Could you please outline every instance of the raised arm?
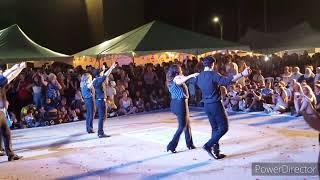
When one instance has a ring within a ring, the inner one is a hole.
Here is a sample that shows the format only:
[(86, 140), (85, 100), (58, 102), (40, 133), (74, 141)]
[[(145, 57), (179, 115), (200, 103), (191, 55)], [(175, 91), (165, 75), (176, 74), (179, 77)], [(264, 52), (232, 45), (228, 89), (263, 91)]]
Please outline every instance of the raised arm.
[(44, 86), (47, 86), (48, 84), (49, 83), (45, 80), (44, 75), (45, 74), (40, 74), (41, 82)]
[(195, 73), (187, 76), (181, 75), (175, 77), (173, 81), (177, 84), (180, 85), (184, 83), (190, 79), (195, 77), (199, 75), (199, 73)]
[(116, 63), (114, 62), (110, 68), (105, 72), (104, 76), (108, 77), (111, 73), (114, 68), (116, 67)]
[(19, 64), (16, 64), (12, 67), (3, 72), (3, 76), (7, 78), (8, 80), (8, 84), (19, 75), (24, 68), (26, 68), (26, 64), (27, 63), (23, 62)]
[(247, 67), (245, 70), (240, 73), (237, 74), (233, 76), (233, 77), (232, 81), (235, 82), (238, 80), (243, 77), (246, 77), (250, 75), (252, 71), (251, 71), (250, 67)]

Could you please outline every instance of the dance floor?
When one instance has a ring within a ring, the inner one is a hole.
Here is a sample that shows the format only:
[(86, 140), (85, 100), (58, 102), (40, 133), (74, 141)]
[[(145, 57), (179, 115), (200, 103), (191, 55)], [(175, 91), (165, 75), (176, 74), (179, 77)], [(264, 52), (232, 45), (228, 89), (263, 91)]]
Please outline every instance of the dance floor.
[[(318, 133), (307, 126), (302, 118), (293, 118), (287, 115), (277, 115), (271, 116), (260, 113), (242, 113), (229, 115), (229, 131), (220, 141), (222, 152), (228, 156), (222, 160), (211, 159), (201, 147), (208, 139), (211, 133), (208, 121), (204, 113), (199, 109), (191, 109), (191, 124), (193, 137), (197, 150), (187, 150), (184, 140), (184, 135), (181, 136), (177, 154), (166, 153), (166, 145), (171, 139), (176, 129), (177, 124), (174, 116), (169, 111), (165, 111), (106, 119), (104, 130), (112, 137), (101, 139), (97, 138), (97, 134), (86, 134), (84, 121), (47, 127), (18, 130), (13, 131), (13, 146), (17, 154), (24, 156), (22, 161), (7, 162), (7, 156), (0, 157), (0, 179), (110, 179), (114, 180), (121, 179), (139, 179), (143, 180), (164, 179), (177, 179), (181, 180), (192, 179), (210, 180), (215, 179), (301, 179), (320, 179), (316, 176), (306, 177), (297, 176), (285, 177), (263, 176), (265, 177), (252, 176), (251, 171), (252, 162), (317, 162), (319, 153)], [(96, 120), (94, 126), (96, 131), (97, 125)]]

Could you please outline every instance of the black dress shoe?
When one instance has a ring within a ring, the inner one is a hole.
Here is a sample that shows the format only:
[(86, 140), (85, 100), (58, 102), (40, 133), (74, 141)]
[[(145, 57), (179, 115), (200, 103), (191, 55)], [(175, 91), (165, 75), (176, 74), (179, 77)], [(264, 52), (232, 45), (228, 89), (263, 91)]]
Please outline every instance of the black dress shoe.
[(220, 153), (219, 144), (214, 144), (213, 147), (213, 154), (215, 159), (221, 159), (227, 156), (225, 155)]
[(14, 156), (9, 156), (8, 159), (8, 161), (11, 161), (18, 160), (22, 158), (23, 158), (23, 156), (13, 155)]
[(217, 159), (222, 159), (226, 157), (226, 155), (225, 154), (217, 153), (212, 153), (214, 154), (214, 158)]
[(112, 137), (110, 135), (102, 134), (98, 135), (99, 138), (103, 138)]
[(187, 146), (187, 148), (190, 150), (195, 149), (197, 148), (193, 145), (189, 145), (191, 146)]
[(88, 134), (96, 133), (92, 130), (91, 131), (87, 131)]
[(209, 155), (210, 156), (214, 158), (213, 152), (212, 151), (212, 147), (208, 147), (207, 145), (204, 145), (203, 148)]
[(4, 151), (0, 151), (0, 156), (4, 156), (5, 154), (5, 152)]
[(174, 149), (171, 149), (167, 148), (167, 152), (170, 151), (173, 153), (177, 153), (178, 152)]

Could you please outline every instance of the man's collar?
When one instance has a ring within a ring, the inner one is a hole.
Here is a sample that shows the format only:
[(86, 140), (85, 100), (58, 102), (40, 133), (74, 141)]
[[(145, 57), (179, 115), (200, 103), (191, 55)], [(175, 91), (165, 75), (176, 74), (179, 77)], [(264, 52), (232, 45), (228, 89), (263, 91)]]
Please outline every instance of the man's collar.
[(206, 67), (205, 66), (204, 71), (213, 71), (213, 69), (208, 67)]

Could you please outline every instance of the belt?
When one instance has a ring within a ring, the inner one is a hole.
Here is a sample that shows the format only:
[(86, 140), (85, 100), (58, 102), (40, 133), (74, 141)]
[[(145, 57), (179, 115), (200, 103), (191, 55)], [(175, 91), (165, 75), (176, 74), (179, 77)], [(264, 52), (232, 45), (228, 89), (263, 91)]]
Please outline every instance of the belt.
[(174, 100), (185, 100), (189, 98), (173, 98), (175, 99), (171, 99)]

